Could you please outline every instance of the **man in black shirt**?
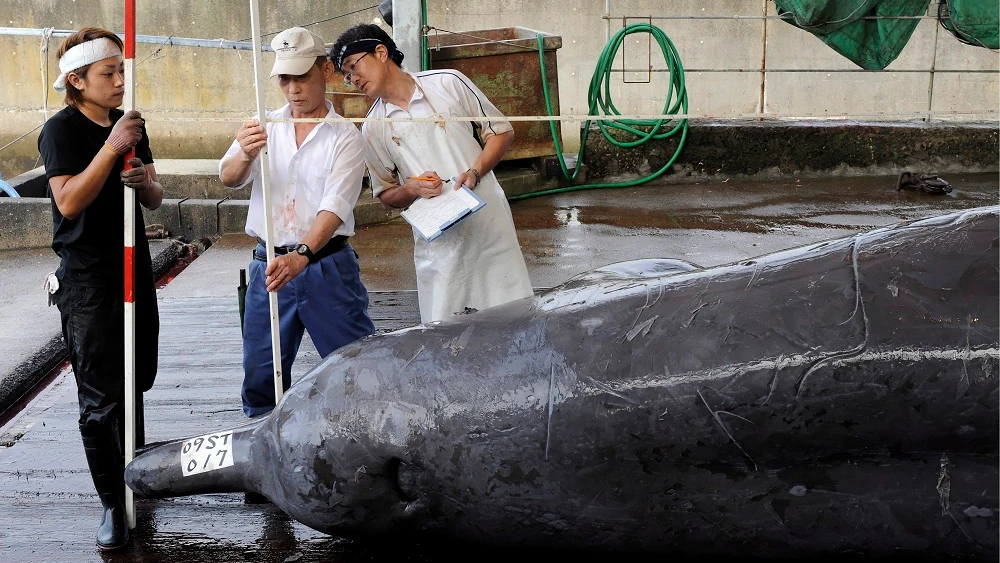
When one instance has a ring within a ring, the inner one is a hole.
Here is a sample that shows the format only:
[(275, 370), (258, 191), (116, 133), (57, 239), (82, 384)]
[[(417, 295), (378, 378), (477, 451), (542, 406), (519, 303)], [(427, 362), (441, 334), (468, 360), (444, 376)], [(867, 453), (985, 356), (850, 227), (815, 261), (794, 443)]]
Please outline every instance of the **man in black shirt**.
[[(123, 451), (124, 431), (124, 295), (123, 224), (124, 188), (136, 190), (134, 273), (136, 332), (135, 368), (138, 414), (141, 410), (141, 393), (151, 388), (155, 377), (159, 323), (149, 250), (140, 205), (155, 210), (163, 201), (163, 187), (158, 183), (144, 123), (137, 112), (122, 113), (124, 82), (121, 40), (112, 32), (97, 28), (86, 28), (66, 38), (58, 50), (61, 73), (54, 87), (65, 91), (67, 106), (46, 122), (38, 141), (51, 192), (53, 221), (53, 250), (62, 258), (51, 290), (60, 311), (63, 331), (77, 383), (80, 412), (79, 425), (92, 478), (105, 510), (97, 535), (97, 546), (105, 551), (126, 545), (129, 537), (124, 511)], [(132, 168), (126, 171), (124, 155), (133, 147), (136, 155), (127, 164)], [(137, 444), (144, 441), (141, 418), (136, 427)]]

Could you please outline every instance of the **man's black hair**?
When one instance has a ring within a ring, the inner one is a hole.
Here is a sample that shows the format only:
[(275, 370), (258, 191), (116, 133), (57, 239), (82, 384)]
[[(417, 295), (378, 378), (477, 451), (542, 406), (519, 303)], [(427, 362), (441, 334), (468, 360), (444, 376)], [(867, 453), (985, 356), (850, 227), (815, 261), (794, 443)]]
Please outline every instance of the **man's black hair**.
[[(394, 61), (397, 66), (401, 66), (403, 55), (397, 48), (391, 36), (376, 24), (363, 23), (353, 26), (346, 30), (338, 37), (331, 50), (329, 56), (338, 71), (342, 71), (338, 62), (339, 56), (345, 46), (360, 40), (370, 39), (375, 40), (385, 45), (389, 53), (390, 59)], [(375, 52), (373, 47), (366, 52)]]

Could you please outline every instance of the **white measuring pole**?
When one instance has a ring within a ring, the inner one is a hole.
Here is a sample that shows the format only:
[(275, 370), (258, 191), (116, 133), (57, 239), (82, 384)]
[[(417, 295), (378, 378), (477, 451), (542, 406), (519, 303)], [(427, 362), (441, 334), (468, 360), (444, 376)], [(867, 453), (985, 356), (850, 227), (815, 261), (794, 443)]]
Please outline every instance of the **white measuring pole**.
[[(135, 191), (125, 186), (124, 191), (124, 344), (125, 380), (124, 384), (125, 416), (125, 441), (124, 461), (126, 465), (132, 461), (135, 455), (135, 431), (134, 427), (136, 402), (135, 397), (135, 310), (134, 255), (136, 218), (135, 213)], [(125, 0), (124, 41), (124, 83), (124, 109), (127, 113), (135, 108), (134, 70), (135, 34), (135, 0)], [(126, 484), (124, 492), (126, 517), (129, 530), (136, 527), (135, 502), (133, 492)], [(134, 147), (125, 154), (125, 170), (129, 169), (128, 161), (135, 155)]]
[[(259, 13), (257, 0), (250, 0), (250, 14), (257, 111), (261, 126), (266, 128), (266, 115), (264, 105), (264, 95), (262, 79), (262, 68)], [(271, 201), (268, 148), (266, 143), (260, 150), (261, 170), (260, 179), (263, 195), (264, 220), (266, 235), (267, 266), (272, 264), (275, 258), (273, 239), (273, 210)], [(272, 358), (274, 370), (275, 405), (279, 401), (283, 392), (279, 325), (278, 292), (268, 292), (270, 309), (272, 344)]]

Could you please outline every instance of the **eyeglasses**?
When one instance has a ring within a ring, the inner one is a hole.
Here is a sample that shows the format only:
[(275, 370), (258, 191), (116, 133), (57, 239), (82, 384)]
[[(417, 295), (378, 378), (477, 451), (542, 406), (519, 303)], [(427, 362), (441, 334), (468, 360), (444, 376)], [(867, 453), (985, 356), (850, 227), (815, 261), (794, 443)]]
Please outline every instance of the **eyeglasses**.
[(366, 56), (372, 52), (365, 52), (364, 54), (349, 65), (342, 66), (342, 71), (344, 70), (348, 71), (344, 73), (344, 83), (347, 85), (351, 85), (353, 75), (356, 70), (356, 65)]

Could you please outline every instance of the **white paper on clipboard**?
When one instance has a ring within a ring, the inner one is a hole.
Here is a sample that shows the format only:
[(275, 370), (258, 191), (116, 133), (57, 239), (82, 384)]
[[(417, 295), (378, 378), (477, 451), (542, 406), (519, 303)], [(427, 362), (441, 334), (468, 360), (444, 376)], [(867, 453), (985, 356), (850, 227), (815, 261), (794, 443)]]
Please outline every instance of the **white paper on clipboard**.
[(482, 199), (466, 186), (462, 186), (459, 190), (445, 190), (441, 195), (431, 198), (418, 198), (405, 210), (400, 215), (416, 229), (425, 240), (431, 241), (439, 236), (446, 230), (483, 207), (485, 203)]

